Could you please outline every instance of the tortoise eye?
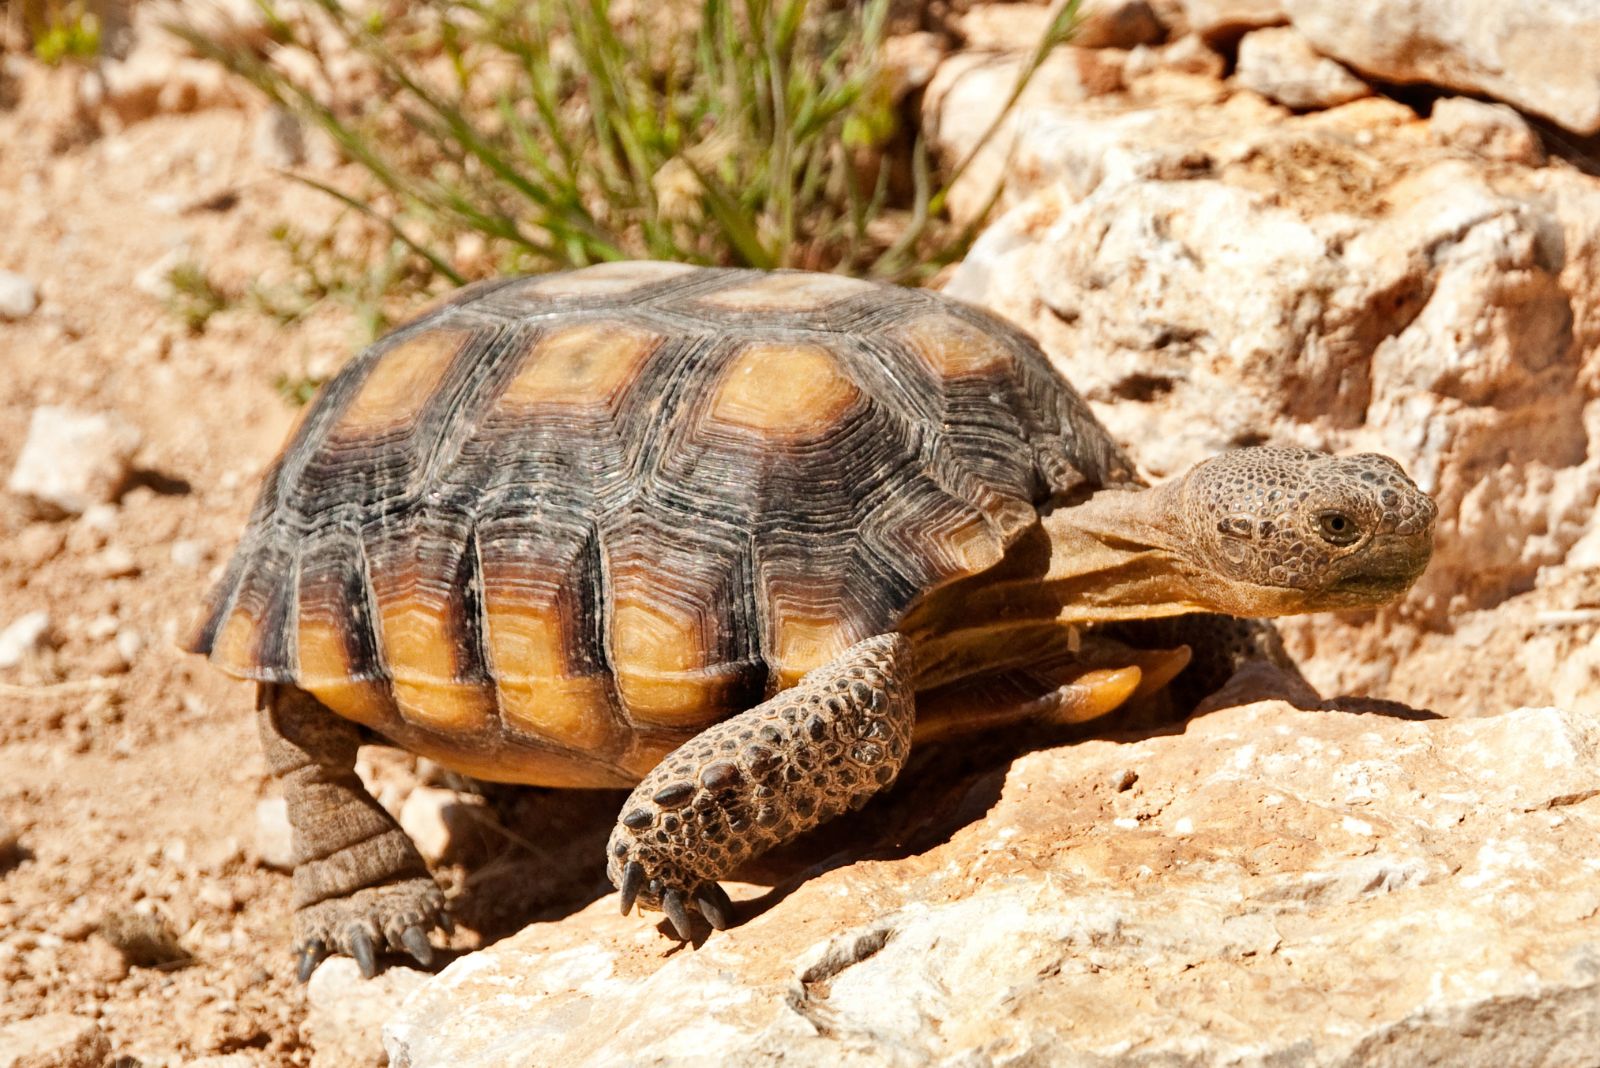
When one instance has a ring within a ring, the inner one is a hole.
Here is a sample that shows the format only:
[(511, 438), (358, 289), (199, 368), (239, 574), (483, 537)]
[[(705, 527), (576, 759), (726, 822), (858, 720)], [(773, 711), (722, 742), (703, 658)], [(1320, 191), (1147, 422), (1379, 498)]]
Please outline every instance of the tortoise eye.
[(1345, 513), (1337, 511), (1325, 511), (1318, 514), (1317, 518), (1320, 534), (1329, 543), (1341, 546), (1352, 544), (1360, 538), (1361, 532), (1354, 520)]

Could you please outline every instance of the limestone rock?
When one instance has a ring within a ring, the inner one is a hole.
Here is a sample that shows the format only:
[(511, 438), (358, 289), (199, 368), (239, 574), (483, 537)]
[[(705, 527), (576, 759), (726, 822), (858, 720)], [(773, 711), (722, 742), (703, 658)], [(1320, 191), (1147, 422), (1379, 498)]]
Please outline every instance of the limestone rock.
[(460, 859), (470, 846), (482, 839), (482, 825), (478, 820), (490, 818), (486, 816), (476, 818), (471, 809), (480, 807), (465, 795), (453, 790), (419, 786), (409, 793), (399, 811), (398, 822), (424, 858), (431, 863)]
[(1545, 162), (1545, 154), (1539, 139), (1527, 122), (1516, 110), (1506, 105), (1487, 103), (1463, 97), (1448, 97), (1435, 102), (1429, 121), (1429, 132), (1444, 145), (1465, 150), (1489, 160), (1537, 166)]
[(685, 948), (634, 917), (619, 917), (613, 895), (560, 922), (541, 923), (455, 963), (414, 995), (384, 1031), (394, 1065), (854, 1065), (1047, 1064), (1582, 1065), (1600, 1045), (1600, 929), (1592, 847), (1600, 828), (1600, 717), (1530, 708), (1480, 720), (1421, 720), (1261, 704), (1221, 711), (1192, 720), (1182, 733), (1132, 740), (1100, 740), (1024, 754), (1005, 768), (950, 785), (919, 781), (917, 812), (967, 812), (939, 835), (785, 883), (740, 925)]
[(15, 667), (22, 662), (31, 654), (42, 648), (48, 643), (50, 634), (50, 620), (47, 610), (37, 610), (22, 615), (0, 630), (0, 669)]
[(254, 851), (260, 863), (269, 868), (282, 871), (293, 871), (294, 859), (291, 826), (288, 819), (285, 799), (281, 796), (262, 799), (257, 802), (255, 814)]
[[(967, 49), (1029, 52), (1038, 44), (1058, 10), (1058, 5), (1044, 6), (1032, 4), (987, 4), (971, 8), (956, 21)], [(1081, 5), (1077, 28), (1071, 40), (1072, 46), (1089, 49), (1110, 48), (1128, 49), (1160, 41), (1166, 31), (1146, 0), (1092, 0)]]
[(100, 1068), (109, 1062), (111, 1050), (108, 1038), (93, 1020), (67, 1013), (51, 1013), (0, 1027), (0, 1068)]
[(311, 976), (307, 988), (307, 1012), (304, 1026), (313, 1051), (312, 1068), (383, 1068), (387, 1063), (381, 1032), (384, 1022), (393, 1015), (404, 999), (428, 977), (426, 973), (400, 966), (387, 967), (371, 980), (363, 978), (355, 961), (345, 956), (326, 959)]
[(1427, 83), (1456, 90), (1487, 95), (1541, 115), (1583, 135), (1600, 132), (1600, 0), (1527, 0), (1517, 4), (1494, 0), (1454, 0), (1448, 3), (1395, 3), (1390, 0), (1280, 0), (1294, 27), (1320, 51), (1371, 77), (1399, 83)]
[(32, 281), (24, 276), (8, 271), (0, 271), (0, 320), (19, 320), (31, 315), (38, 305), (38, 297), (37, 288)]
[(1281, 24), (1286, 20), (1283, 0), (1184, 0), (1184, 8), (1191, 30), (1206, 39), (1226, 39), (1255, 28)]
[(1250, 32), (1240, 41), (1236, 77), (1239, 84), (1293, 109), (1301, 110), (1330, 108), (1370, 95), (1371, 88), (1339, 64), (1318, 54), (1293, 28), (1273, 27)]
[(1440, 503), (1444, 522), (1434, 561), (1405, 611), (1433, 622), (1500, 601), (1561, 559), (1593, 523), (1600, 491), (1600, 292), (1600, 181), (1571, 170), (1505, 168), (1445, 147), (1410, 110), (1378, 97), (1296, 118), (1243, 93), (1216, 103), (1171, 102), (1133, 111), (1094, 110), (1069, 103), (1040, 106), (1022, 118), (1008, 176), (1016, 205), (989, 227), (945, 287), (951, 294), (988, 305), (1031, 331), (1152, 474), (1166, 476), (1223, 447), (1264, 438), (1338, 450), (1371, 449), (1395, 456)]
[(58, 406), (40, 406), (33, 411), (24, 443), (8, 482), (8, 491), (21, 497), (37, 516), (48, 518), (80, 514), (93, 505), (115, 500), (126, 484), (141, 437), (138, 431), (115, 414), (80, 411)]

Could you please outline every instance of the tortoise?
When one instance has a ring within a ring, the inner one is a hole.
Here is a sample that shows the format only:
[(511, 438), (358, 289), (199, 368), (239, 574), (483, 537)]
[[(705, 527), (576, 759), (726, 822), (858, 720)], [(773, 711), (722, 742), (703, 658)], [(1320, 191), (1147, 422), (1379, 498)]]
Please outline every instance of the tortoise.
[[(428, 933), (447, 920), (442, 895), (410, 841), (353, 774), (357, 746), (374, 736), (483, 780), (566, 787), (634, 787), (609, 842), (608, 871), (623, 908), (663, 910), (679, 937), (690, 938), (693, 909), (718, 930), (736, 919), (719, 879), (756, 854), (859, 806), (894, 782), (913, 742), (1027, 723), (1073, 723), (1104, 714), (1208, 660), (1213, 683), (1249, 656), (1281, 656), (1268, 626), (1221, 620), (1381, 605), (1405, 592), (1429, 560), (1435, 507), (1391, 459), (1262, 446), (1223, 452), (1157, 488), (1145, 488), (1132, 463), (1029, 335), (992, 314), (939, 294), (830, 275), (635, 262), (472, 284), (377, 342), (325, 384), (267, 474), (244, 534), (189, 645), (227, 673), (258, 682), (259, 723), (270, 768), (282, 781), (294, 838), (295, 949), (302, 979), (330, 952), (351, 953), (369, 976), (380, 948), (432, 961)], [(1125, 629), (1174, 616), (1181, 645), (1141, 650)]]

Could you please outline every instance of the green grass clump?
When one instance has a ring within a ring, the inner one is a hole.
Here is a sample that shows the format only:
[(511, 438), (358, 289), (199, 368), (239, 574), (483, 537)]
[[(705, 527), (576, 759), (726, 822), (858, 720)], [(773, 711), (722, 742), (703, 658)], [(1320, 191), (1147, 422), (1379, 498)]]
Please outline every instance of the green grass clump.
[(101, 23), (97, 14), (89, 10), (84, 0), (18, 0), (7, 4), (7, 16), (20, 22), (35, 58), (48, 65), (55, 66), (68, 62), (88, 63), (99, 54), (102, 41)]
[[(178, 25), (191, 45), (243, 76), (274, 101), (326, 132), (367, 179), (361, 188), (342, 188), (300, 176), (382, 227), (420, 268), (393, 278), (459, 284), (478, 275), (556, 269), (635, 257), (708, 264), (821, 269), (915, 282), (964, 254), (978, 223), (957, 227), (945, 217), (944, 196), (966, 161), (937, 181), (923, 141), (903, 125), (882, 51), (889, 0), (633, 0), (627, 14), (608, 0), (435, 0), (368, 7), (360, 15), (337, 0), (308, 0), (292, 12), (262, 0), (275, 43), (261, 51), (220, 45)], [(371, 82), (355, 101), (305, 83), (305, 65), (280, 62), (289, 53), (348, 70), (353, 58)], [(1041, 41), (1024, 77), (1071, 31), (1077, 5), (1068, 3)], [(485, 253), (463, 264), (453, 254), (470, 234)]]

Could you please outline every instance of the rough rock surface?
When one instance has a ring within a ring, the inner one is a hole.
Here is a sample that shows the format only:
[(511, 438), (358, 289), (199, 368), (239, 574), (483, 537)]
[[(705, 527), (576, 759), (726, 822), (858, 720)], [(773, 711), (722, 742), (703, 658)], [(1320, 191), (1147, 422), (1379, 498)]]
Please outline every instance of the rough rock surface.
[(1350, 709), (1303, 712), (1273, 701), (1203, 715), (1177, 733), (1134, 741), (1101, 740), (1034, 752), (958, 785), (952, 797), (918, 796), (923, 810), (957, 814), (938, 839), (841, 857), (753, 904), (744, 885), (745, 923), (685, 948), (617, 909), (612, 895), (560, 923), (540, 924), (456, 963), (412, 997), (384, 1033), (396, 1065), (954, 1064), (1301, 1065), (1586, 1065), (1600, 1046), (1600, 885), (1593, 845), (1600, 833), (1600, 717), (1529, 708), (1482, 720), (1419, 720)]
[(312, 1068), (382, 1068), (387, 1062), (381, 1035), (382, 1026), (409, 994), (428, 977), (425, 973), (405, 967), (388, 967), (372, 980), (363, 979), (356, 963), (348, 957), (328, 959), (315, 970), (307, 985), (308, 1009), (305, 1026), (313, 1047)]
[(101, 1068), (109, 1059), (111, 1050), (106, 1036), (92, 1019), (66, 1013), (53, 1013), (0, 1027), (0, 1068)]
[[(957, 205), (983, 204), (1000, 174), (1007, 178), (1001, 212), (945, 286), (949, 293), (990, 306), (1030, 330), (1151, 474), (1162, 478), (1223, 447), (1264, 440), (1338, 450), (1374, 449), (1397, 458), (1442, 505), (1434, 565), (1399, 612), (1386, 612), (1363, 635), (1326, 619), (1289, 625), (1298, 654), (1325, 647), (1360, 650), (1312, 678), (1327, 691), (1397, 694), (1404, 658), (1425, 633), (1551, 580), (1577, 544), (1600, 542), (1600, 179), (1557, 159), (1547, 161), (1527, 126), (1487, 105), (1442, 103), (1434, 121), (1381, 96), (1299, 116), (1210, 76), (1135, 64), (1130, 54), (1113, 89), (1044, 88), (1011, 119), (1013, 137), (983, 149)], [(972, 150), (972, 129), (994, 109), (994, 87), (947, 61), (926, 96), (948, 159)], [(1443, 703), (1452, 714), (1484, 707), (1482, 695), (1462, 691)], [(1525, 693), (1528, 703), (1554, 702), (1552, 689)], [(1411, 699), (1440, 697), (1412, 686)]]
[(1239, 44), (1236, 77), (1238, 84), (1293, 109), (1302, 110), (1334, 107), (1370, 95), (1371, 88), (1338, 63), (1319, 54), (1293, 28), (1271, 27), (1248, 33)]
[(1516, 3), (1482, 0), (1395, 3), (1391, 0), (1282, 0), (1282, 7), (1296, 27), (1317, 49), (1374, 78), (1401, 83), (1424, 83), (1487, 95), (1549, 118), (1580, 134), (1600, 133), (1600, 0), (1526, 0)]
[(1280, 24), (1286, 20), (1282, 0), (1184, 0), (1183, 5), (1191, 30), (1207, 39), (1225, 38), (1255, 28)]
[(24, 499), (36, 514), (46, 518), (81, 514), (93, 505), (112, 501), (125, 486), (141, 439), (139, 431), (114, 414), (83, 412), (57, 406), (36, 407), (29, 422), (27, 435), (8, 482), (9, 491)]

